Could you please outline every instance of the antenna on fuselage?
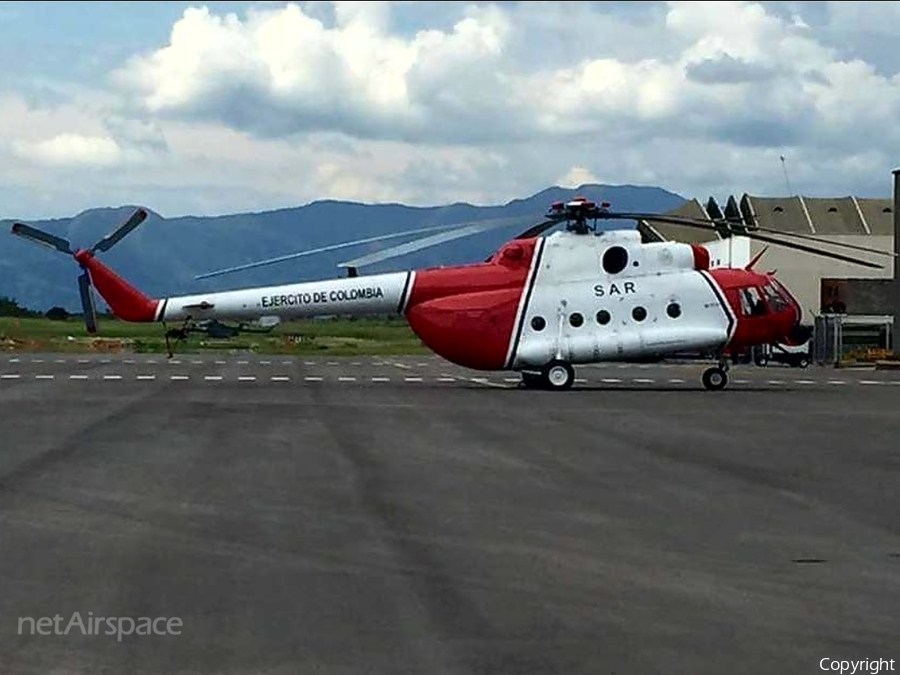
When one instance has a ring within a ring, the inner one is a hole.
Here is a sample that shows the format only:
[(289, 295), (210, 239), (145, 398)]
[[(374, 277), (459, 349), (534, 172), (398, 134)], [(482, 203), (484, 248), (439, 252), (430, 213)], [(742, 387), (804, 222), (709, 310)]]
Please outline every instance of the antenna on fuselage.
[(787, 195), (788, 197), (793, 196), (794, 193), (791, 185), (786, 165), (786, 160), (784, 155), (780, 155), (780, 159), (782, 166), (783, 172), (788, 193)]

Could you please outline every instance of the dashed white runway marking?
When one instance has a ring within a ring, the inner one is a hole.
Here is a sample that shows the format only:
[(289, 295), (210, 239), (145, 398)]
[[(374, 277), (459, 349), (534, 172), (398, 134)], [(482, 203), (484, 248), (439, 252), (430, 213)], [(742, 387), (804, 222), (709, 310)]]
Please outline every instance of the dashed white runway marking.
[(42, 359), (32, 359), (32, 363), (42, 364), (45, 361)]
[(846, 381), (842, 380), (828, 380), (828, 384), (835, 385), (842, 385), (846, 384)]
[(20, 363), (21, 360), (18, 358), (10, 358), (9, 361), (9, 363)]
[(257, 377), (255, 376), (239, 376), (237, 381), (249, 382), (253, 381), (257, 381)]
[(271, 365), (271, 361), (267, 360), (262, 360), (258, 362), (261, 365)]
[(862, 380), (858, 383), (861, 385), (883, 385), (885, 381), (873, 380)]
[(88, 359), (79, 359), (78, 358), (77, 363), (81, 364), (85, 364), (90, 363), (90, 360)]
[(87, 380), (89, 376), (85, 375), (82, 375), (74, 374), (69, 376), (70, 381), (71, 380)]
[(186, 381), (190, 379), (190, 377), (185, 375), (171, 375), (169, 380), (176, 381)]
[(733, 380), (734, 384), (749, 384), (751, 380), (743, 379), (737, 379)]
[(807, 385), (812, 385), (816, 384), (816, 381), (812, 380), (804, 379), (799, 379), (794, 381), (796, 384)]
[(648, 384), (653, 383), (656, 381), (654, 379), (650, 378), (635, 378), (634, 377), (633, 382), (641, 384)]
[(224, 377), (220, 376), (212, 375), (208, 375), (204, 377), (205, 382), (206, 381), (222, 381)]
[(412, 368), (411, 367), (405, 364), (398, 362), (394, 362), (393, 365), (399, 368), (408, 370)]
[(120, 375), (115, 374), (112, 374), (108, 375), (104, 375), (103, 378), (105, 380), (122, 380), (122, 376)]
[(64, 364), (67, 362), (63, 359), (57, 359), (53, 361), (56, 364)]
[(20, 374), (0, 374), (0, 379), (6, 380), (19, 379), (21, 378)]
[(278, 382), (289, 382), (291, 378), (288, 376), (271, 376), (269, 381)]
[(339, 363), (334, 361), (333, 361), (326, 362), (326, 365), (331, 366), (335, 366), (339, 365)]
[(249, 365), (249, 361), (245, 360), (239, 360), (238, 362), (237, 360), (237, 365)]
[(575, 378), (574, 381), (574, 383), (579, 384), (584, 384), (588, 382), (588, 380), (583, 378)]
[(153, 359), (151, 359), (146, 362), (149, 365), (155, 365), (157, 362), (157, 360)]
[(671, 378), (667, 381), (672, 384), (681, 384), (685, 383), (685, 379), (675, 378)]
[(337, 378), (339, 382), (354, 382), (358, 379), (356, 377), (342, 376)]
[(409, 382), (422, 382), (424, 378), (418, 377), (406, 377), (405, 376), (404, 381)]
[(304, 361), (304, 365), (309, 366), (315, 366), (316, 364), (316, 362), (312, 361)]
[(767, 384), (774, 385), (780, 385), (784, 383), (782, 380), (769, 380), (768, 379)]
[(388, 377), (372, 377), (371, 380), (373, 382), (390, 382), (390, 378)]
[(125, 359), (123, 362), (123, 363), (128, 364), (134, 364), (136, 360), (132, 359)]
[(51, 380), (55, 379), (55, 375), (38, 374), (40, 375), (35, 375), (35, 379), (38, 380)]
[(437, 378), (438, 383), (439, 382), (456, 382), (457, 380), (458, 379), (454, 377), (445, 376)]
[(324, 377), (312, 376), (306, 376), (305, 378), (304, 376), (304, 381), (311, 382), (320, 382), (324, 381)]
[(227, 362), (224, 360), (218, 360), (214, 361), (215, 365), (226, 365)]
[(137, 374), (136, 379), (140, 381), (152, 381), (156, 379), (156, 375), (150, 375), (138, 375)]
[(603, 383), (614, 384), (623, 382), (622, 381), (622, 380), (618, 378), (602, 378), (601, 381)]

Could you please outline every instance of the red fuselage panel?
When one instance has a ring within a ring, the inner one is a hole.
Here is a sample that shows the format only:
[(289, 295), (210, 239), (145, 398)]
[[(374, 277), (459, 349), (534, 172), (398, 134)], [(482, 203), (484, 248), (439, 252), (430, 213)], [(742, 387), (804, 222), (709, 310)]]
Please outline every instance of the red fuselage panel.
[(416, 272), (406, 309), (406, 315), (412, 329), (431, 350), (450, 361), (472, 369), (495, 370), (504, 368), (510, 342), (515, 331), (520, 300), (528, 279), (536, 244), (536, 239), (510, 241), (489, 262), (471, 265), (427, 269)]

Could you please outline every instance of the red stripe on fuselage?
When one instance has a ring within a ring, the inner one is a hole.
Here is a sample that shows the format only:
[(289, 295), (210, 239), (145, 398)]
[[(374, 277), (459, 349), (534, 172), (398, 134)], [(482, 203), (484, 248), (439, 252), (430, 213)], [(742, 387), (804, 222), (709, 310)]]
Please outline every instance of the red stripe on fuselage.
[(508, 242), (488, 262), (469, 265), (433, 268), (417, 271), (406, 310), (406, 315), (412, 329), (429, 348), (447, 360), (469, 368), (485, 370), (498, 370), (504, 367), (509, 344), (515, 330), (520, 297), (524, 291), (535, 250), (536, 238)]

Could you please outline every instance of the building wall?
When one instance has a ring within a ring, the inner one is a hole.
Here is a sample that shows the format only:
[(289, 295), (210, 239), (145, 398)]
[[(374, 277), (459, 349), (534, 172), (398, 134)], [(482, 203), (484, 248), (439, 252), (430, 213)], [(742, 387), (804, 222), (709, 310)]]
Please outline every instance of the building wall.
[[(883, 265), (885, 269), (874, 269), (814, 255), (772, 244), (755, 268), (765, 271), (776, 270), (779, 281), (789, 288), (804, 309), (804, 314), (807, 318), (820, 314), (821, 278), (841, 279), (891, 279), (893, 275), (893, 259), (887, 256), (845, 249), (829, 249), (836, 252)], [(893, 236), (875, 236), (833, 235), (821, 239), (848, 243), (887, 252), (893, 252)], [(765, 243), (754, 241), (750, 245), (752, 255), (756, 254), (765, 247)], [(858, 313), (891, 314), (890, 306), (886, 305), (881, 311)], [(866, 301), (869, 305), (875, 299), (883, 297), (878, 291)], [(827, 248), (815, 242), (797, 241), (818, 248)]]

